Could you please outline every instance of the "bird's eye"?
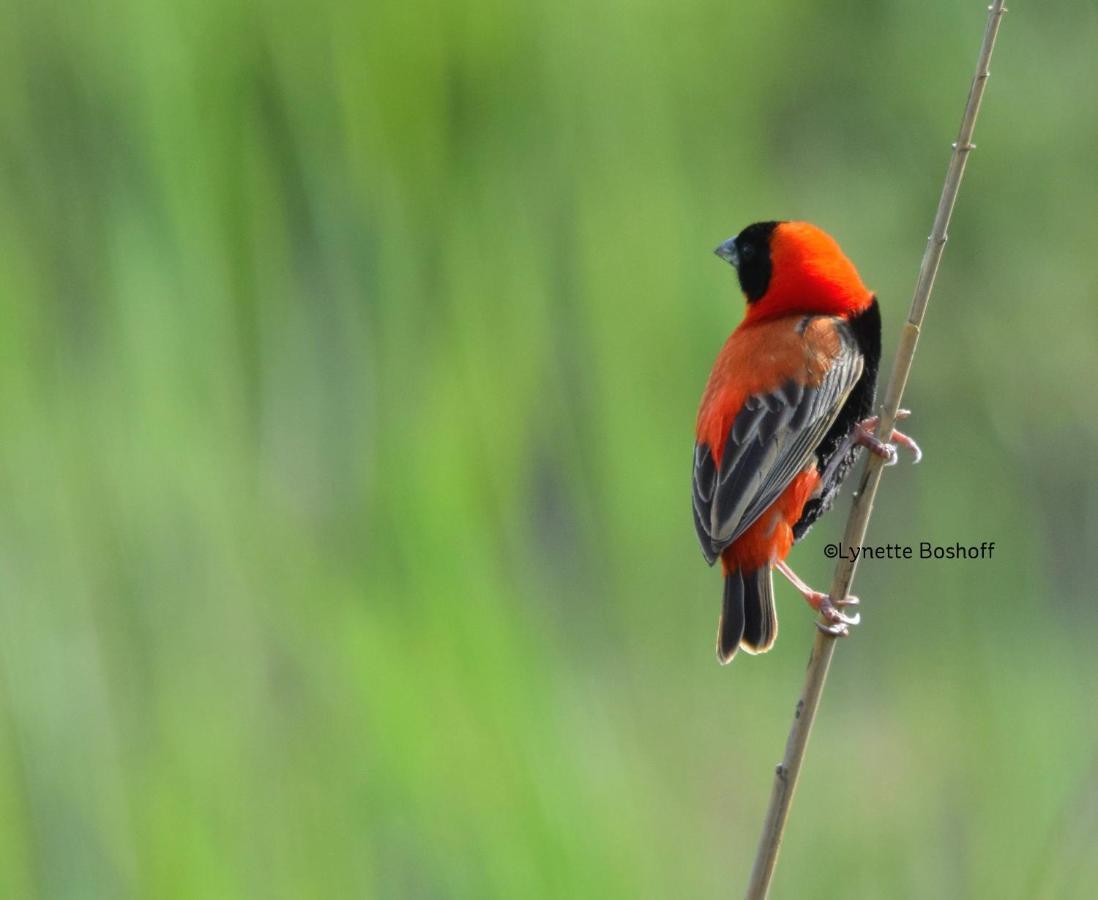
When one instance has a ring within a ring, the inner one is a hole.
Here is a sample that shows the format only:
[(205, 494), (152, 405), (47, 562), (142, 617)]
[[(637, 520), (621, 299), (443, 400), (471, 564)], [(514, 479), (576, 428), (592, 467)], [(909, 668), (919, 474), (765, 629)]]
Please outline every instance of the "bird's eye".
[(751, 244), (743, 244), (738, 247), (739, 253), (741, 260), (746, 260), (752, 258), (755, 253), (755, 247)]

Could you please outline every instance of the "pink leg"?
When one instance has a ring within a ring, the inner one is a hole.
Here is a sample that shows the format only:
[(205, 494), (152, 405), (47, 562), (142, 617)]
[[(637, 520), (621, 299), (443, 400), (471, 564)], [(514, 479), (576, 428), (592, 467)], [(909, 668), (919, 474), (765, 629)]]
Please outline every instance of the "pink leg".
[[(898, 463), (898, 454), (894, 444), (881, 441), (873, 434), (879, 422), (879, 416), (873, 416), (857, 424), (832, 456), (828, 466), (821, 475), (821, 484), (828, 484), (838, 466), (843, 462), (850, 450), (856, 446), (864, 446), (871, 452), (883, 458), (888, 466)], [(922, 452), (918, 445), (910, 436), (894, 429), (891, 440), (911, 451), (914, 457), (913, 462), (918, 463), (922, 458)], [(897, 414), (898, 421), (910, 416), (910, 411), (902, 409)]]
[(845, 607), (859, 604), (858, 597), (850, 596), (838, 601), (833, 601), (828, 595), (810, 588), (784, 561), (779, 561), (774, 565), (802, 595), (808, 604), (823, 617), (826, 622), (817, 622), (817, 627), (826, 633), (838, 636), (845, 636), (849, 635), (848, 626), (858, 625), (861, 615), (847, 616), (841, 610)]
[[(885, 459), (887, 465), (894, 465), (898, 460), (898, 455), (892, 443), (883, 442), (876, 437), (874, 433), (879, 423), (879, 416), (872, 416), (859, 423), (855, 428), (852, 436), (855, 442), (867, 447), (870, 451)], [(918, 464), (921, 460), (923, 455), (921, 449), (912, 437), (896, 429), (892, 430), (891, 441), (909, 450), (913, 455), (913, 463)], [(909, 410), (902, 409), (897, 412), (897, 420), (902, 420), (911, 415)]]

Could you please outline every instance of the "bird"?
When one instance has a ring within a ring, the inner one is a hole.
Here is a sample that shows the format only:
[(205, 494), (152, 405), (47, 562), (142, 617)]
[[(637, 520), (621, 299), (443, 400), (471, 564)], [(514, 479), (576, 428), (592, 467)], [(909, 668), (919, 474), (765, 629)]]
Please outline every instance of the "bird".
[(872, 415), (881, 350), (881, 320), (878, 302), (836, 240), (819, 227), (804, 221), (760, 221), (748, 226), (713, 251), (734, 268), (747, 303), (744, 317), (720, 349), (703, 393), (696, 422), (692, 494), (695, 527), (705, 560), (712, 566), (720, 558), (724, 581), (716, 654), (721, 665), (730, 662), (740, 648), (752, 655), (771, 649), (778, 634), (772, 571), (778, 569), (822, 618), (816, 625), (832, 635), (845, 636), (861, 617), (844, 612), (858, 603), (857, 597), (833, 598), (810, 587), (784, 562), (791, 549), (830, 507), (864, 446), (891, 465), (898, 460), (897, 444), (910, 449), (917, 463), (922, 454), (915, 440), (894, 429), (887, 443), (873, 435), (879, 420)]

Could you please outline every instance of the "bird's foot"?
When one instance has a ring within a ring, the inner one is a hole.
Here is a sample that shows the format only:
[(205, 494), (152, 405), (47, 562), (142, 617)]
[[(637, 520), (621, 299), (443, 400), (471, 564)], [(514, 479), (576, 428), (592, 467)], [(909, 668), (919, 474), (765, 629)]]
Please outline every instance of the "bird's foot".
[[(899, 459), (897, 444), (912, 452), (914, 464), (920, 463), (923, 455), (921, 449), (914, 439), (897, 429), (893, 429), (890, 442), (879, 440), (874, 433), (879, 423), (879, 416), (872, 416), (855, 425), (855, 441), (865, 447), (871, 452), (885, 460), (885, 465), (895, 465)], [(897, 411), (896, 420), (902, 420), (910, 416), (910, 410), (901, 409)]]
[(834, 602), (829, 595), (813, 589), (809, 586), (783, 561), (776, 561), (775, 566), (804, 598), (811, 608), (819, 613), (824, 621), (817, 621), (816, 626), (823, 632), (837, 636), (847, 636), (849, 627), (860, 623), (860, 615), (847, 616), (842, 610), (846, 607), (859, 605), (860, 600), (853, 595)]
[(852, 616), (846, 615), (842, 610), (850, 606), (856, 606), (861, 601), (855, 596), (851, 596), (838, 600), (832, 600), (830, 596), (821, 592), (811, 590), (804, 593), (805, 601), (822, 616), (823, 621), (816, 621), (816, 627), (822, 632), (838, 637), (844, 637), (849, 635), (849, 627), (855, 626), (860, 623), (860, 614), (856, 613)]

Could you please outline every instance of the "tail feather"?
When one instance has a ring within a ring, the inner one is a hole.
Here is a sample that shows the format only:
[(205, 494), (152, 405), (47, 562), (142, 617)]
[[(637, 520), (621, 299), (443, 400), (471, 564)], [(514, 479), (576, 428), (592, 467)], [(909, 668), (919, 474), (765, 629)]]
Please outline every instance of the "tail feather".
[(754, 572), (731, 571), (725, 577), (722, 611), (719, 625), (717, 645), (717, 656), (722, 665), (731, 661), (740, 646), (750, 654), (762, 653), (770, 649), (776, 638), (778, 629), (770, 567), (764, 566)]
[(725, 575), (722, 610), (719, 622), (717, 642), (717, 656), (720, 663), (725, 666), (734, 657), (744, 633), (745, 621), (744, 583), (738, 570), (734, 570)]
[(754, 572), (744, 574), (746, 588), (744, 604), (745, 624), (741, 645), (746, 652), (756, 654), (768, 651), (773, 645), (777, 637), (778, 627), (772, 579), (772, 571), (769, 566), (764, 566)]

